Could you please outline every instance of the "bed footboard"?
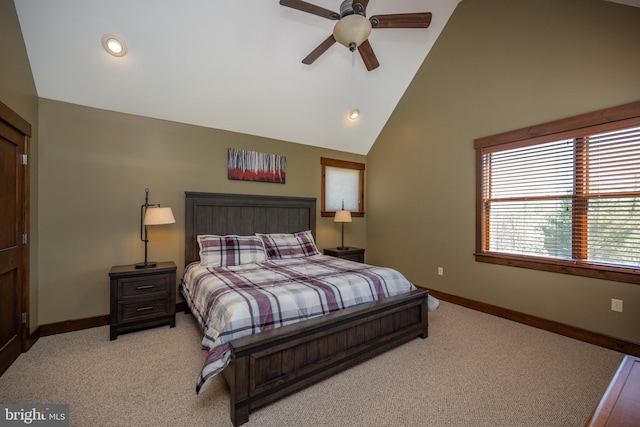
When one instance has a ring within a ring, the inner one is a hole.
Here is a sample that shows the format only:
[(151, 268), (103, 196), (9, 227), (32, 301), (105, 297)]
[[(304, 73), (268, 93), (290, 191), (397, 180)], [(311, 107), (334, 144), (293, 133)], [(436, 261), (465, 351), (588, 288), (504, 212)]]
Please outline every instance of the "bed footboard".
[(250, 412), (284, 396), (415, 338), (428, 336), (427, 290), (416, 290), (409, 293), (388, 298), (384, 300), (360, 305), (312, 319), (269, 331), (253, 336), (244, 337), (231, 342), (232, 357), (230, 365), (222, 372), (230, 387), (230, 406), (232, 423), (236, 426), (248, 421)]

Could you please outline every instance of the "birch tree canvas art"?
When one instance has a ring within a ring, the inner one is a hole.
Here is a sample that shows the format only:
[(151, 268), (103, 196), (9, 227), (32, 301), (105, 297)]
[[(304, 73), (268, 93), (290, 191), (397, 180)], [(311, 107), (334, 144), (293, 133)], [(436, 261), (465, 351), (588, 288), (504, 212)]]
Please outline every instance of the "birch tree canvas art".
[(233, 180), (258, 181), (284, 184), (286, 176), (286, 156), (258, 152), (240, 149), (228, 148), (228, 179)]

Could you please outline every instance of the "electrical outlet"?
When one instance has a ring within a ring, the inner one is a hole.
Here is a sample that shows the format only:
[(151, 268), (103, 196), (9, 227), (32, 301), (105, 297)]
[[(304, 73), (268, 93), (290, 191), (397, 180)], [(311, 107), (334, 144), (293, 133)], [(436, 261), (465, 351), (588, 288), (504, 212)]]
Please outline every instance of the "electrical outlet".
[(623, 300), (611, 298), (611, 310), (617, 312), (623, 312)]
[(443, 276), (444, 275), (444, 271), (443, 267), (438, 267), (438, 274), (439, 276)]

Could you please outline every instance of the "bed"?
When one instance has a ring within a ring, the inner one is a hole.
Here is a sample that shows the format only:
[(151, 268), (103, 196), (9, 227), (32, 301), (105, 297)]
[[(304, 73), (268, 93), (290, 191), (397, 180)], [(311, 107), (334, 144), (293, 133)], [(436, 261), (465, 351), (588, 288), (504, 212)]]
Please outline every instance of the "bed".
[[(318, 254), (311, 248), (311, 254), (303, 260), (292, 258), (259, 260), (260, 268), (267, 267), (274, 277), (267, 280), (262, 278), (251, 263), (219, 269), (207, 268), (203, 270), (220, 271), (221, 280), (226, 281), (230, 275), (245, 274), (246, 284), (256, 285), (262, 293), (279, 289), (280, 276), (297, 277), (297, 286), (304, 286), (307, 279), (300, 279), (306, 271), (315, 270), (322, 272), (322, 283), (335, 287), (326, 271), (336, 268), (345, 277), (368, 275), (374, 278), (376, 299), (365, 303), (360, 295), (337, 310), (335, 304), (329, 309), (318, 304), (311, 318), (300, 320), (295, 314), (282, 315), (278, 322), (269, 317), (268, 327), (263, 326), (249, 334), (229, 335), (224, 346), (212, 346), (219, 336), (211, 336), (203, 318), (207, 316), (206, 302), (197, 302), (196, 292), (187, 290), (184, 281), (206, 275), (199, 267), (200, 247), (197, 236), (216, 235), (260, 236), (265, 240), (284, 232), (301, 239), (314, 237), (316, 228), (316, 200), (309, 198), (186, 192), (185, 248), (185, 271), (180, 287), (186, 302), (186, 311), (191, 311), (203, 330), (203, 347), (211, 348), (197, 387), (205, 384), (209, 374), (221, 370), (230, 390), (230, 418), (235, 426), (248, 422), (250, 412), (286, 395), (417, 337), (426, 338), (428, 334), (428, 291), (412, 287), (404, 289), (387, 288), (387, 283), (396, 279), (383, 277), (379, 285), (381, 271), (369, 271), (367, 266)], [(207, 373), (209, 360), (225, 359)], [(227, 291), (243, 298), (247, 299), (244, 292)], [(203, 263), (208, 262), (208, 255), (203, 252)], [(328, 299), (325, 294), (318, 299)], [(296, 290), (289, 295), (298, 295)]]

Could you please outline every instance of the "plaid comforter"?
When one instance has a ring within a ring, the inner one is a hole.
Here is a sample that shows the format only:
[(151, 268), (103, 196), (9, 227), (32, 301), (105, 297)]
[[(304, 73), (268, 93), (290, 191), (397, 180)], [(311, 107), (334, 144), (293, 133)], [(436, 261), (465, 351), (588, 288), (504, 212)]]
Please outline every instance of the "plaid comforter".
[(392, 269), (363, 264), (322, 255), (307, 256), (309, 257), (276, 260), (219, 268), (202, 268), (199, 263), (192, 263), (185, 269), (180, 285), (181, 292), (203, 331), (202, 347), (209, 352), (196, 386), (197, 393), (207, 381), (226, 367), (230, 360), (229, 342), (234, 339), (322, 315), (351, 306), (407, 292), (416, 288), (403, 275)]

